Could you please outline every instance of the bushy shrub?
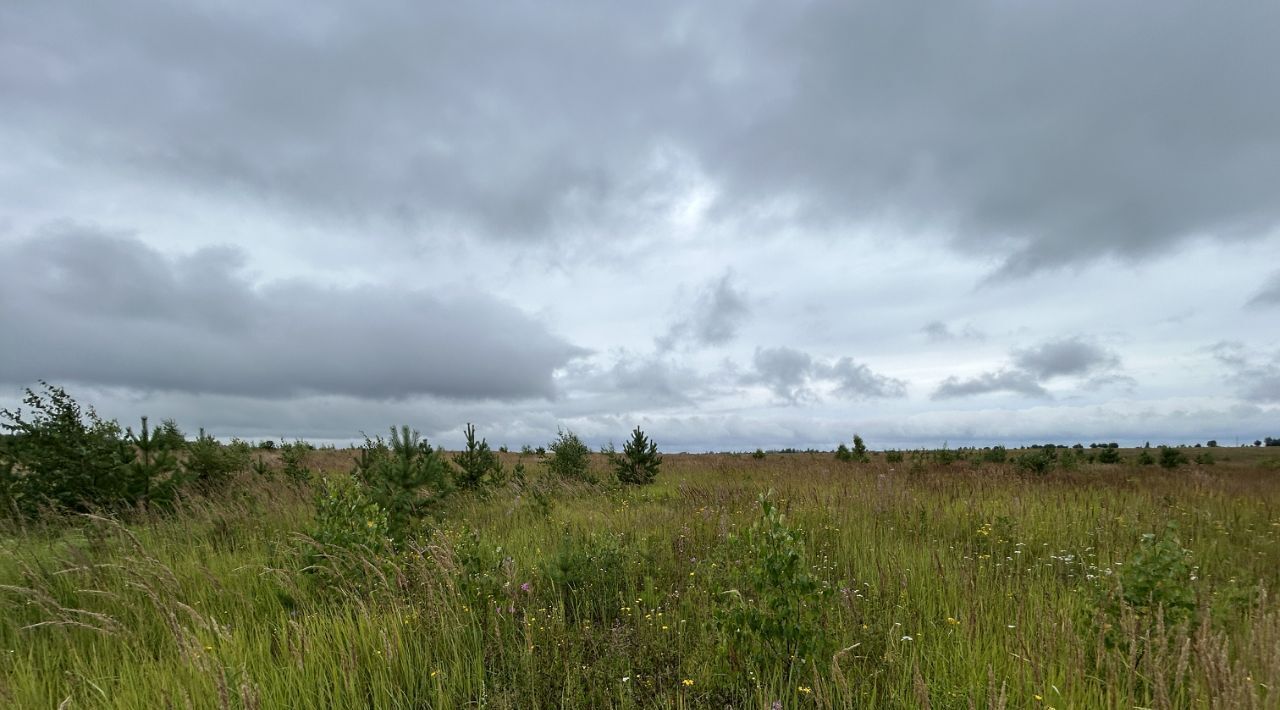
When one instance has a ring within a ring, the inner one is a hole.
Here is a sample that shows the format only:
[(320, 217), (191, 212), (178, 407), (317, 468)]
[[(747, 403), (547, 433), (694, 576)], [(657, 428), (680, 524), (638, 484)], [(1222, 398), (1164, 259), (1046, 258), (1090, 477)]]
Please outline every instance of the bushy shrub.
[(329, 577), (329, 581), (359, 579), (363, 574), (361, 558), (378, 557), (386, 550), (390, 536), (388, 513), (371, 499), (366, 489), (353, 479), (324, 477), (316, 496), (316, 518), (303, 557), (305, 569)]
[(1097, 455), (1097, 462), (1105, 464), (1115, 464), (1120, 463), (1121, 457), (1118, 448), (1108, 447), (1101, 448)]
[(885, 460), (889, 463), (902, 463), (904, 460), (904, 455), (902, 451), (898, 450), (890, 450), (885, 453)]
[(1054, 448), (1035, 448), (1029, 450), (1018, 457), (1016, 463), (1019, 471), (1036, 475), (1044, 475), (1052, 468), (1057, 459)]
[(544, 462), (550, 472), (562, 478), (581, 480), (591, 480), (589, 473), (589, 460), (590, 450), (575, 433), (570, 430), (561, 430), (555, 440), (548, 444), (549, 454)]
[(752, 458), (758, 460), (762, 460), (766, 458), (766, 452), (761, 448), (757, 448), (752, 454)]
[(735, 562), (743, 571), (742, 586), (722, 592), (713, 623), (723, 638), (730, 659), (735, 665), (754, 664), (761, 668), (784, 669), (795, 660), (830, 658), (828, 640), (821, 627), (824, 600), (831, 593), (828, 585), (811, 573), (804, 550), (802, 530), (789, 526), (768, 495), (760, 495), (761, 515), (744, 535), (734, 537), (731, 542), (739, 552)]
[(1149, 446), (1146, 446), (1140, 451), (1135, 463), (1140, 466), (1146, 466), (1155, 465), (1156, 461), (1155, 457), (1150, 452)]
[(399, 430), (391, 428), (389, 441), (381, 438), (367, 439), (361, 448), (353, 476), (368, 488), (368, 497), (387, 512), (389, 536), (398, 543), (406, 538), (417, 520), (430, 508), (436, 505), (453, 490), (453, 484), (447, 463), (419, 433), (403, 425)]
[(238, 447), (225, 446), (201, 430), (195, 440), (186, 445), (187, 454), (183, 467), (189, 480), (208, 490), (218, 489), (226, 486), (235, 474), (248, 469), (250, 460), (248, 451)]
[(312, 472), (305, 462), (308, 449), (304, 442), (298, 441), (292, 443), (282, 443), (279, 448), (283, 474), (289, 480), (296, 483), (305, 483), (311, 480)]
[(998, 445), (990, 448), (983, 452), (983, 460), (989, 463), (1005, 463), (1008, 458), (1008, 454), (1007, 449), (1003, 446)]
[(1166, 446), (1160, 446), (1159, 465), (1166, 469), (1171, 469), (1176, 468), (1187, 463), (1187, 458), (1178, 448)]
[(8, 436), (0, 449), (0, 460), (5, 472), (0, 498), (5, 510), (31, 516), (46, 507), (82, 513), (96, 507), (143, 502), (150, 488), (149, 482), (136, 479), (147, 469), (130, 469), (132, 447), (116, 422), (101, 419), (92, 408), (85, 410), (62, 388), (41, 382), (42, 392), (26, 389), (23, 403), (28, 411), (0, 409), (0, 427)]
[(1126, 608), (1148, 620), (1160, 614), (1165, 625), (1187, 620), (1195, 613), (1197, 602), (1193, 581), (1194, 569), (1189, 551), (1183, 548), (1177, 534), (1176, 525), (1169, 523), (1162, 535), (1147, 533), (1143, 535), (1138, 549), (1117, 575), (1114, 588), (1104, 588), (1100, 604), (1107, 615), (1117, 619)]
[(652, 483), (656, 478), (662, 462), (662, 457), (655, 442), (647, 437), (638, 425), (633, 432), (630, 440), (624, 444), (622, 453), (618, 454), (611, 445), (606, 452), (619, 482), (626, 484), (636, 484), (640, 485)]
[(1198, 465), (1216, 465), (1216, 460), (1212, 453), (1205, 451), (1197, 456), (1193, 461)]
[(497, 485), (502, 483), (505, 477), (503, 467), (497, 455), (490, 448), (485, 439), (476, 440), (475, 427), (469, 423), (465, 427), (466, 448), (452, 458), (459, 470), (453, 478), (458, 488), (473, 489), (486, 485)]

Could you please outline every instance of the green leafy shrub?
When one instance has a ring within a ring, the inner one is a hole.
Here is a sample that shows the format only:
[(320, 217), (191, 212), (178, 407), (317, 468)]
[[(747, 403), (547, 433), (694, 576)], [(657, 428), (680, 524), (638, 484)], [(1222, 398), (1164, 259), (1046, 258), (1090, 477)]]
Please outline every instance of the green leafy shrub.
[(762, 460), (766, 458), (766, 454), (764, 450), (758, 447), (752, 454), (752, 458), (758, 460)]
[(625, 443), (621, 454), (616, 453), (611, 444), (606, 453), (613, 468), (618, 481), (622, 483), (642, 485), (654, 482), (661, 466), (662, 457), (655, 442), (647, 437), (638, 425), (632, 433), (631, 439)]
[(403, 425), (399, 430), (391, 428), (389, 441), (378, 437), (372, 440), (367, 438), (361, 449), (353, 475), (368, 488), (368, 497), (387, 512), (389, 536), (398, 543), (407, 537), (416, 521), (429, 509), (435, 506), (454, 489), (447, 463), (420, 434)]
[(794, 660), (830, 658), (828, 640), (821, 627), (824, 599), (832, 593), (827, 584), (812, 574), (804, 550), (802, 530), (790, 526), (767, 494), (758, 498), (762, 513), (746, 533), (731, 540), (738, 553), (736, 562), (744, 571), (741, 587), (723, 592), (712, 622), (722, 636), (731, 662), (736, 666), (756, 664), (758, 669), (787, 669)]
[(548, 444), (549, 454), (544, 462), (550, 472), (562, 478), (590, 481), (589, 466), (589, 460), (590, 450), (575, 433), (570, 430), (561, 430), (555, 440)]
[(134, 495), (149, 488), (133, 479), (137, 471), (125, 470), (131, 448), (116, 422), (101, 419), (92, 408), (85, 410), (62, 388), (41, 381), (42, 393), (26, 388), (23, 403), (27, 411), (0, 409), (0, 428), (8, 435), (0, 452), (5, 467), (4, 490), (0, 492), (5, 509), (32, 516), (47, 507), (74, 512), (84, 512), (97, 507), (140, 502)]
[(1117, 464), (1121, 462), (1121, 457), (1118, 448), (1108, 446), (1101, 449), (1097, 455), (1097, 462), (1105, 464)]
[(452, 458), (459, 470), (454, 477), (454, 481), (459, 488), (474, 489), (486, 485), (497, 485), (502, 483), (505, 477), (503, 467), (497, 455), (490, 448), (485, 439), (476, 440), (475, 427), (469, 423), (465, 426), (466, 448)]
[(1187, 457), (1178, 448), (1166, 446), (1160, 446), (1159, 464), (1162, 468), (1169, 469), (1173, 469), (1178, 467), (1187, 463)]
[(371, 557), (375, 558), (385, 553), (390, 535), (388, 514), (367, 493), (366, 489), (353, 479), (344, 477), (335, 478), (324, 477), (316, 496), (316, 517), (303, 556), (306, 570), (328, 577), (332, 581), (359, 579), (363, 576), (363, 561)]
[(1213, 454), (1207, 451), (1197, 455), (1194, 461), (1197, 465), (1216, 465), (1216, 460)]
[(902, 451), (898, 450), (890, 450), (885, 453), (885, 460), (889, 463), (902, 463), (904, 460), (904, 455)]
[(1036, 475), (1045, 475), (1053, 466), (1057, 460), (1055, 449), (1049, 448), (1033, 448), (1024, 453), (1015, 461), (1019, 471)]
[(1169, 625), (1188, 620), (1194, 615), (1197, 607), (1197, 600), (1193, 582), (1194, 569), (1189, 551), (1183, 548), (1177, 534), (1176, 525), (1170, 523), (1161, 536), (1148, 532), (1143, 535), (1138, 549), (1117, 575), (1114, 588), (1103, 588), (1104, 596), (1100, 604), (1104, 612), (1113, 619), (1117, 619), (1128, 609), (1141, 618), (1151, 620), (1160, 615), (1164, 624)]

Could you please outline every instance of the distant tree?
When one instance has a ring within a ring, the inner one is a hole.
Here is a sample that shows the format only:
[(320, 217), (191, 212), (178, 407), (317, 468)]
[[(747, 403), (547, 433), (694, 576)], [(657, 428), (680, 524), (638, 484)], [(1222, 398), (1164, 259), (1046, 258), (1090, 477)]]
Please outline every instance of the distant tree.
[(647, 437), (638, 425), (632, 433), (631, 439), (625, 443), (621, 455), (614, 450), (611, 444), (607, 453), (619, 482), (629, 484), (649, 484), (655, 480), (662, 462), (662, 457), (655, 442)]
[(1207, 446), (1211, 448), (1215, 448), (1218, 447), (1218, 442), (1215, 440), (1210, 440), (1207, 442)]
[(570, 430), (561, 430), (554, 441), (548, 444), (547, 448), (551, 454), (543, 461), (549, 471), (563, 478), (583, 480), (589, 480), (589, 460), (590, 450), (575, 433)]

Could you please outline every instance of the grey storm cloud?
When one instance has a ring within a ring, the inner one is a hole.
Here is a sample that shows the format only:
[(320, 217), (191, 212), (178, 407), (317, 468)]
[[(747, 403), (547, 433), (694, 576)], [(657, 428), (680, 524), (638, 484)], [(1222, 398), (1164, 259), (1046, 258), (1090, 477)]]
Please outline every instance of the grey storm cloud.
[(794, 404), (817, 399), (814, 385), (826, 384), (832, 386), (836, 396), (847, 399), (893, 398), (905, 396), (906, 382), (876, 373), (866, 365), (854, 362), (850, 357), (843, 357), (831, 362), (820, 360), (805, 352), (785, 346), (756, 349), (753, 358), (753, 371), (741, 377), (744, 384), (763, 384), (780, 399)]
[(1134, 380), (1114, 371), (1121, 366), (1119, 357), (1108, 349), (1080, 337), (1069, 337), (1051, 340), (1029, 348), (1014, 349), (1011, 354), (1011, 365), (967, 379), (952, 376), (945, 379), (934, 392), (933, 399), (938, 400), (1001, 392), (1020, 394), (1028, 397), (1047, 398), (1051, 396), (1044, 383), (1055, 378), (1091, 376), (1082, 385), (1094, 389), (1108, 385), (1130, 385)]
[(1263, 285), (1261, 289), (1250, 299), (1247, 305), (1252, 306), (1280, 306), (1280, 270), (1270, 276)]
[(1077, 2), (932, 4), (917, 1), (778, 3), (520, 3), (490, 12), (459, 3), (373, 2), (358, 5), (81, 2), (7, 3), (0, 10), (0, 130), (39, 145), (66, 164), (282, 205), (302, 213), (380, 220), (419, 235), (464, 230), (495, 237), (545, 238), (581, 230), (615, 236), (638, 231), (680, 202), (680, 179), (689, 169), (714, 184), (713, 216), (749, 220), (779, 213), (823, 225), (889, 219), (908, 232), (948, 234), (961, 247), (1005, 255), (1000, 274), (1014, 274), (1107, 256), (1134, 258), (1161, 253), (1189, 237), (1255, 238), (1280, 225), (1280, 99), (1274, 67), (1280, 64), (1280, 5), (1271, 2), (1218, 6), (1190, 0), (1136, 4)]
[(1065, 338), (1046, 342), (1030, 348), (1014, 350), (1013, 363), (1019, 369), (1029, 373), (1038, 380), (1045, 380), (1061, 376), (1083, 375), (1103, 369), (1109, 369), (1119, 366), (1119, 358), (1113, 353), (1098, 345), (1079, 338)]
[(659, 349), (668, 350), (683, 342), (704, 346), (724, 345), (734, 339), (742, 323), (750, 312), (749, 302), (745, 293), (734, 286), (730, 274), (726, 274), (703, 287), (685, 315), (672, 324), (668, 332), (656, 339)]
[(971, 378), (963, 379), (952, 376), (944, 380), (933, 395), (933, 399), (947, 399), (999, 392), (1015, 393), (1031, 397), (1049, 397), (1049, 393), (1036, 379), (1032, 374), (1024, 371), (1003, 369), (995, 372), (987, 372)]
[(1211, 349), (1216, 359), (1227, 368), (1227, 381), (1235, 387), (1240, 397), (1245, 400), (1258, 403), (1280, 403), (1280, 350), (1269, 354), (1251, 350), (1241, 343), (1235, 342), (1222, 342), (1215, 345)]
[(26, 386), (38, 379), (104, 386), (265, 397), (332, 394), (385, 399), (424, 395), (464, 399), (510, 399), (554, 396), (553, 373), (585, 352), (556, 336), (518, 309), (479, 293), (437, 294), (372, 286), (330, 288), (296, 280), (254, 285), (243, 272), (243, 254), (231, 248), (202, 249), (179, 257), (167, 257), (133, 237), (65, 223), (10, 246), (5, 277), (0, 283), (0, 331), (6, 334), (6, 346), (0, 350), (0, 381)]

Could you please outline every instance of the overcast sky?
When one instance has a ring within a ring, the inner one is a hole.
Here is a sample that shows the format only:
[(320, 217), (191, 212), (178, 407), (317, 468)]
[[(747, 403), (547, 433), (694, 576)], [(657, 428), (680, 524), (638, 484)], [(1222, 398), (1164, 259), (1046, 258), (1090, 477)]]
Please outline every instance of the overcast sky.
[(123, 422), (147, 414), (224, 436), (348, 441), (402, 422), (451, 447), (469, 420), (494, 444), (544, 443), (566, 426), (597, 446), (641, 424), (667, 451), (832, 446), (859, 431), (873, 448), (1090, 441), (1235, 443), (1280, 433), (1280, 3), (1178, 2), (710, 2), (688, 3), (170, 2), (9, 0), (0, 12), (0, 405), (17, 405), (23, 388), (45, 378)]

